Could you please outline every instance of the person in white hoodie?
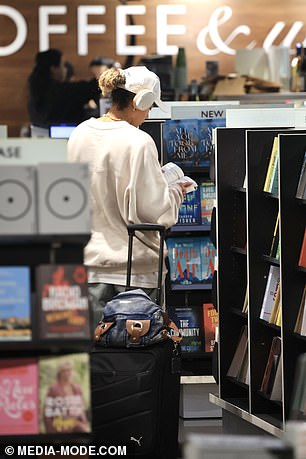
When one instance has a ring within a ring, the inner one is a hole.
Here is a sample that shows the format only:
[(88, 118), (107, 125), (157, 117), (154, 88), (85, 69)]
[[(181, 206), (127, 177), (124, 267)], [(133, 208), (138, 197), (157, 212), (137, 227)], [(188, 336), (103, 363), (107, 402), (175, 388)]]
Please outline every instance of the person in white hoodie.
[[(84, 262), (88, 269), (89, 298), (93, 313), (93, 330), (102, 317), (105, 303), (125, 288), (128, 240), (127, 225), (143, 223), (159, 224), (169, 228), (177, 222), (179, 207), (183, 200), (189, 183), (168, 186), (161, 169), (155, 144), (150, 135), (138, 128), (144, 121), (154, 103), (162, 109), (168, 111), (160, 98), (160, 82), (158, 76), (143, 66), (135, 66), (123, 70), (111, 68), (103, 72), (99, 79), (99, 85), (103, 96), (111, 95), (112, 105), (108, 112), (99, 118), (91, 118), (78, 125), (73, 131), (68, 142), (68, 161), (88, 163), (91, 178), (90, 195), (92, 214), (92, 234), (84, 252)], [(133, 245), (133, 257), (131, 283), (133, 288), (141, 288), (155, 300), (155, 290), (157, 283), (159, 240), (159, 233), (153, 232), (138, 233)]]

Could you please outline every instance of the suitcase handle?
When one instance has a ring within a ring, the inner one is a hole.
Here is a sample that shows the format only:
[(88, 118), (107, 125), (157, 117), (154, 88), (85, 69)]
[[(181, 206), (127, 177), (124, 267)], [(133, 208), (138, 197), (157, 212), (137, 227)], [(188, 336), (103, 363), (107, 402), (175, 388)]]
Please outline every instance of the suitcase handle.
[(163, 253), (165, 237), (165, 226), (156, 224), (127, 224), (127, 229), (129, 237), (128, 248), (127, 274), (126, 286), (126, 290), (130, 289), (131, 276), (132, 260), (133, 239), (136, 231), (158, 231), (160, 235), (159, 257), (158, 268), (157, 296), (156, 301), (157, 304), (160, 305), (161, 295), (162, 276), (163, 262)]

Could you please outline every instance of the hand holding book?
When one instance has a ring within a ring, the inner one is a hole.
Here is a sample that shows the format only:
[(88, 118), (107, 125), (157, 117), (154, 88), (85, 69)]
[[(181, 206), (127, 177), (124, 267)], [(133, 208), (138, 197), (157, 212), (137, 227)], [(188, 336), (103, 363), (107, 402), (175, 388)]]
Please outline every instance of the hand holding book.
[(183, 170), (176, 164), (172, 162), (169, 162), (162, 166), (162, 170), (164, 177), (169, 185), (176, 183), (182, 184), (185, 192), (188, 193), (196, 190), (198, 186), (196, 182), (191, 178), (187, 176), (185, 176)]

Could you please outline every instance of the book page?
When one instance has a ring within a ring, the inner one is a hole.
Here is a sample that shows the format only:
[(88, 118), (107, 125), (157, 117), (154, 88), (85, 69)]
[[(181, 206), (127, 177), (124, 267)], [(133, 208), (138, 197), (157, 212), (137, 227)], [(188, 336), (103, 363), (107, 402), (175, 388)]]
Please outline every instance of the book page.
[(169, 162), (162, 166), (162, 171), (165, 178), (169, 186), (170, 185), (174, 183), (186, 183), (190, 182), (190, 187), (187, 188), (186, 191), (189, 192), (193, 191), (197, 189), (197, 184), (194, 180), (187, 176), (185, 176), (183, 170), (176, 164), (172, 162)]

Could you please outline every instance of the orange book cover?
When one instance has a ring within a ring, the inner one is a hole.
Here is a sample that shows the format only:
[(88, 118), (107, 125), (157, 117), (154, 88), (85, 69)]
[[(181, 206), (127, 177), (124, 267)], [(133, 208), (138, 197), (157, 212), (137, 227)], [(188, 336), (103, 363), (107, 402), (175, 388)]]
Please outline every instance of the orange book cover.
[(301, 247), (299, 259), (298, 266), (306, 268), (306, 229), (305, 227), (304, 234), (302, 245)]
[(204, 333), (205, 345), (205, 352), (212, 352), (214, 347), (215, 342), (215, 338), (216, 328), (218, 325), (218, 313), (214, 307), (213, 303), (204, 303), (203, 306)]

